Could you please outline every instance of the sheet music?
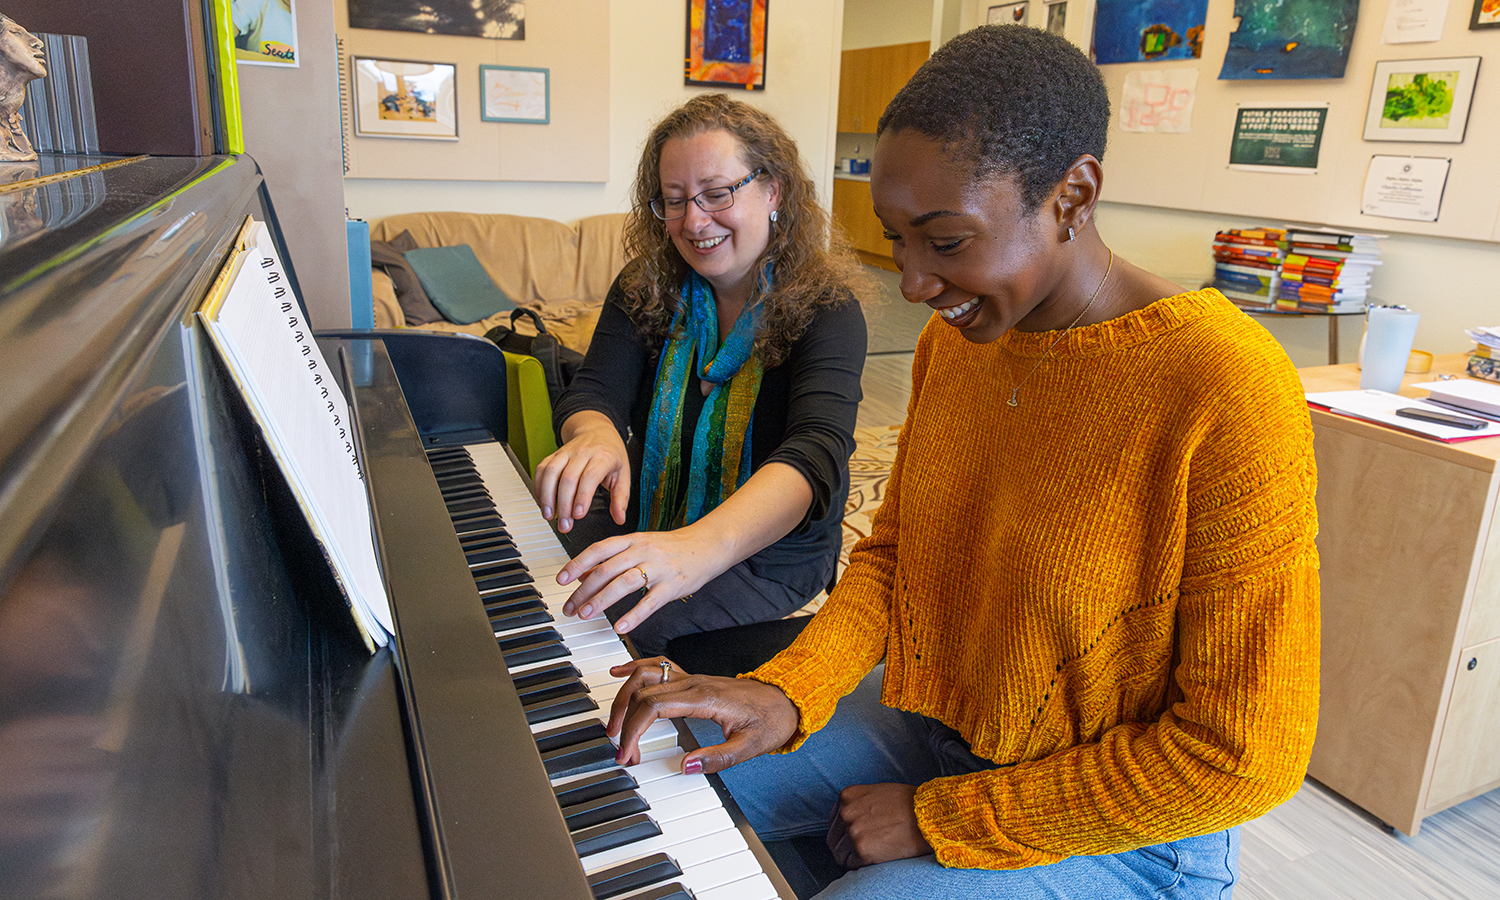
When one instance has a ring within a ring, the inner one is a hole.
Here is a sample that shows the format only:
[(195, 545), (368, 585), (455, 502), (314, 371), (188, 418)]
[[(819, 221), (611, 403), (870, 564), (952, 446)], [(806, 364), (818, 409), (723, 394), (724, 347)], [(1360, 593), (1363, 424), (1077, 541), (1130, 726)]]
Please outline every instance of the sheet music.
[(240, 249), (198, 313), (212, 341), (234, 376), (330, 563), (371, 649), (386, 644), (395, 627), (374, 550), (370, 507), (352, 437), (348, 405), (301, 312), (264, 224), (251, 220), (241, 234)]

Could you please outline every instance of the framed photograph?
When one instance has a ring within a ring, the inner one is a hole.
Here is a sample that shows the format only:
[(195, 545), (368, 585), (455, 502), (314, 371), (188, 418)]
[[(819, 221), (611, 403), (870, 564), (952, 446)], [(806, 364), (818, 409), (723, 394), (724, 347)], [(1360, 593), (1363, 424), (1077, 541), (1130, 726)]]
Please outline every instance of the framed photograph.
[[(500, 40), (525, 40), (525, 0), (347, 0), (349, 27), (356, 28), (476, 37)], [(268, 0), (273, 4), (280, 0)]]
[(1015, 2), (989, 6), (987, 9), (986, 24), (1008, 24), (1029, 25), (1029, 0), (1024, 2)]
[(1238, 105), (1230, 149), (1229, 169), (1284, 174), (1315, 174), (1318, 168), (1321, 142), (1329, 108), (1328, 101), (1283, 101), (1263, 104), (1242, 103)]
[(1376, 64), (1363, 137), (1369, 141), (1459, 143), (1463, 141), (1481, 58), (1473, 57), (1381, 61)]
[(685, 84), (750, 90), (765, 89), (767, 0), (687, 0), (687, 19)]
[(353, 57), (355, 134), (359, 136), (451, 140), (458, 140), (456, 109), (456, 65), (447, 63)]
[(1473, 0), (1473, 8), (1470, 25), (1470, 30), (1493, 28), (1500, 28), (1500, 0)]
[(549, 69), (524, 67), (480, 65), (481, 89), (481, 115), (483, 121), (546, 124), (550, 121)]

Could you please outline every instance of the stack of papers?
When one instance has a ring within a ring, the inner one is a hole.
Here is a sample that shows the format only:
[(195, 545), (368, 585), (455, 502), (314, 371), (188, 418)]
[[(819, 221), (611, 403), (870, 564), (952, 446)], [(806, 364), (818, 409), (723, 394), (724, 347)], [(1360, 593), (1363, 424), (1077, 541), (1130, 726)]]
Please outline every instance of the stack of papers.
[(1447, 380), (1412, 385), (1429, 391), (1428, 401), (1462, 415), (1475, 416), (1500, 422), (1500, 385), (1470, 380)]
[[(1447, 426), (1398, 416), (1397, 410), (1414, 408), (1442, 414), (1452, 415), (1456, 410), (1431, 402), (1411, 399), (1387, 392), (1372, 390), (1355, 390), (1307, 393), (1306, 398), (1308, 403), (1334, 413), (1375, 422), (1401, 431), (1450, 443), (1500, 436), (1500, 421), (1487, 420), (1485, 428), (1474, 430)], [(1428, 383), (1414, 386), (1431, 389), (1436, 385), (1445, 387), (1474, 382), (1453, 381)], [(1488, 418), (1470, 414), (1466, 409), (1462, 414), (1471, 418)]]

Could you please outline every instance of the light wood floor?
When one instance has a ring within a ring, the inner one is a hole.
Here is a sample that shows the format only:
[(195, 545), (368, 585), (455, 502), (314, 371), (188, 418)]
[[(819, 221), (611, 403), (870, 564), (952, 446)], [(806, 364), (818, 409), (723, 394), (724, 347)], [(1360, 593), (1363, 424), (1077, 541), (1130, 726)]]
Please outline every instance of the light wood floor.
[[(1500, 897), (1500, 791), (1492, 792), (1426, 819), (1416, 838), (1389, 832), (1380, 823), (1310, 779), (1290, 802), (1242, 828), (1241, 882), (1235, 893), (1235, 900), (1496, 900)], [(910, 353), (883, 353), (867, 357), (863, 379), (864, 397), (858, 416), (859, 426), (879, 427), (902, 422), (909, 393)]]

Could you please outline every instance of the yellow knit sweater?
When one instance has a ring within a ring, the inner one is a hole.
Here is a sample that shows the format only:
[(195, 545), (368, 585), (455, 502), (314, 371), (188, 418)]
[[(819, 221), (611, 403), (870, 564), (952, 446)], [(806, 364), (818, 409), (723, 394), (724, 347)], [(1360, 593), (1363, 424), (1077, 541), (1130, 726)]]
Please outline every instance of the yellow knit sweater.
[[(1173, 296), (1110, 322), (1073, 329), (1046, 355), (1057, 334), (1010, 334), (990, 345), (972, 345), (934, 316), (920, 339), (913, 370), (913, 393), (883, 505), (828, 603), (792, 647), (749, 676), (781, 687), (801, 712), (801, 729), (788, 751), (828, 721), (838, 700), (884, 657), (883, 702), (943, 721), (1001, 769), (930, 781), (915, 796), (920, 827), (943, 865), (1014, 869), (1078, 855), (1106, 854), (1227, 828), (1263, 813), (1296, 793), (1309, 757), (1317, 719), (1319, 631), (1314, 463), (1309, 418), (1297, 374), (1273, 339), (1214, 290)], [(1019, 407), (1004, 404), (1019, 378)]]

